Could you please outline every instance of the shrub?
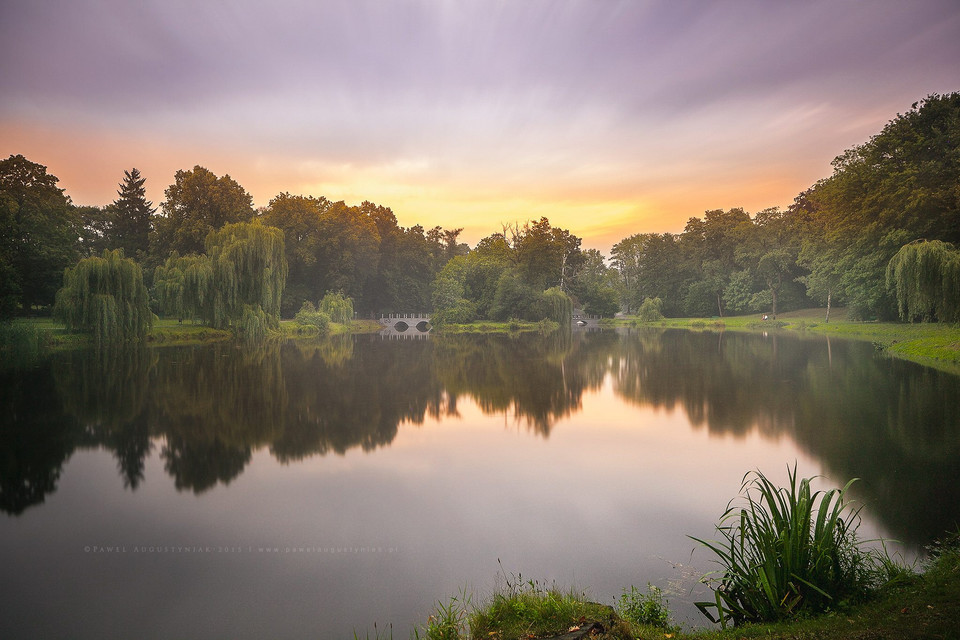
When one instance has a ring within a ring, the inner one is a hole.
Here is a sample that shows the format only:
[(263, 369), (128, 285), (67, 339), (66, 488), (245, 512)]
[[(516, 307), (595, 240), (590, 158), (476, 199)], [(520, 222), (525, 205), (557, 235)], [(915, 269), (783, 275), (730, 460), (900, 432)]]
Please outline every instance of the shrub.
[(638, 319), (642, 322), (654, 322), (663, 320), (662, 308), (663, 304), (659, 297), (651, 299), (648, 296), (641, 305), (638, 311)]
[(729, 505), (716, 528), (724, 540), (717, 542), (692, 538), (713, 552), (722, 566), (715, 580), (715, 601), (695, 603), (710, 620), (721, 624), (776, 621), (806, 613), (819, 613), (837, 605), (863, 597), (875, 586), (877, 557), (862, 550), (855, 534), (859, 523), (859, 508), (854, 509), (845, 501), (846, 493), (853, 480), (842, 489), (811, 492), (810, 478), (797, 481), (796, 467), (789, 472), (789, 487), (779, 489), (757, 470), (744, 475), (741, 493), (746, 505), (738, 507)]
[(477, 319), (477, 309), (476, 304), (466, 299), (461, 298), (454, 304), (434, 314), (431, 318), (431, 323), (438, 326), (444, 324), (466, 324), (472, 322)]
[(648, 590), (645, 594), (631, 585), (629, 592), (625, 590), (619, 599), (617, 609), (619, 614), (624, 618), (636, 624), (647, 625), (665, 629), (670, 627), (670, 615), (662, 594), (662, 590), (648, 583)]
[(311, 302), (305, 301), (302, 306), (300, 311), (295, 315), (295, 321), (298, 325), (314, 327), (322, 334), (329, 330), (330, 318), (326, 313), (317, 310)]

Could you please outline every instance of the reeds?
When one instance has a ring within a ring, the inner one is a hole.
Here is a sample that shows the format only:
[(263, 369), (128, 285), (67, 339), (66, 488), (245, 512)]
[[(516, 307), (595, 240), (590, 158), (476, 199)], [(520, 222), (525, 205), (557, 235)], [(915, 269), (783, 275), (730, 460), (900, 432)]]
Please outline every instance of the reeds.
[(779, 489), (758, 470), (744, 475), (740, 494), (747, 503), (739, 507), (730, 502), (717, 527), (723, 541), (709, 541), (692, 538), (712, 551), (723, 568), (705, 577), (715, 584), (715, 601), (695, 603), (709, 619), (722, 625), (781, 620), (803, 613), (817, 613), (861, 597), (868, 592), (876, 578), (875, 556), (862, 550), (856, 536), (860, 507), (854, 508), (844, 499), (853, 479), (844, 488), (812, 492), (809, 479), (798, 480), (795, 466), (788, 470), (789, 485)]

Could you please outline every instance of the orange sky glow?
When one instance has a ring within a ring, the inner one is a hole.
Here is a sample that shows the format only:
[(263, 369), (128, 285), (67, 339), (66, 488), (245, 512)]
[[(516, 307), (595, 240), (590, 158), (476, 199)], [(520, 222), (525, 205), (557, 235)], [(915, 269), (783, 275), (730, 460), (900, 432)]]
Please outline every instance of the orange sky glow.
[(617, 241), (639, 232), (680, 232), (688, 219), (709, 209), (787, 207), (802, 190), (831, 173), (831, 159), (880, 131), (885, 123), (926, 95), (960, 90), (960, 5), (944, 1), (849, 3), (702, 2), (440, 2), (280, 2), (267, 11), (257, 2), (197, 3), (196, 19), (184, 25), (179, 2), (124, 3), (83, 1), (5, 5), (0, 22), (0, 89), (0, 155), (20, 154), (47, 166), (76, 204), (109, 204), (126, 169), (137, 167), (147, 179), (148, 197), (158, 206), (176, 171), (199, 165), (237, 180), (261, 207), (282, 191), (357, 204), (366, 199), (391, 208), (402, 226), (464, 228), (461, 240), (472, 244), (507, 224), (546, 217), (606, 254)]

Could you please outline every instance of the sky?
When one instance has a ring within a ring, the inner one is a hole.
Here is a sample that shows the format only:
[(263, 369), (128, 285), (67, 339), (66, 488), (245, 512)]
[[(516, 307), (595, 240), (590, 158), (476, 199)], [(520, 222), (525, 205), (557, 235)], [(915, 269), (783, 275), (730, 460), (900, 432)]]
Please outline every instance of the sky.
[(282, 191), (357, 204), (366, 200), (392, 208), (402, 226), (464, 228), (460, 239), (471, 244), (509, 224), (546, 217), (608, 255), (611, 245), (637, 232), (681, 232), (687, 220), (710, 209), (786, 207), (801, 192), (832, 172), (832, 158), (878, 133), (887, 122), (929, 94), (960, 91), (960, 3), (956, 0), (509, 0), (0, 0), (0, 158), (18, 153), (49, 168), (76, 205), (104, 205), (114, 200), (125, 170), (135, 167), (145, 176), (148, 196), (158, 206), (176, 171), (200, 166), (237, 180), (261, 207)]

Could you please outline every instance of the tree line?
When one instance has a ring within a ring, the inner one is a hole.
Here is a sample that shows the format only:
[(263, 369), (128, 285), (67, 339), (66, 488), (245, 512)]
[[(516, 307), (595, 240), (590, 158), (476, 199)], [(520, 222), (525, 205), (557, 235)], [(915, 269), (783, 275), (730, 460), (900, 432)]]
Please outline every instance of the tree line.
[[(667, 316), (720, 316), (751, 312), (772, 313), (814, 304), (846, 306), (859, 318), (960, 321), (960, 98), (960, 93), (927, 96), (865, 143), (849, 149), (832, 161), (833, 174), (800, 193), (787, 209), (771, 208), (751, 214), (741, 208), (708, 211), (701, 217), (690, 217), (682, 233), (636, 233), (616, 243), (608, 259), (595, 249), (581, 249), (581, 238), (543, 219), (506, 225), (471, 247), (458, 241), (461, 229), (401, 227), (390, 208), (367, 201), (353, 206), (319, 197), (281, 193), (257, 210), (249, 193), (228, 175), (217, 176), (203, 166), (177, 171), (158, 208), (145, 199), (145, 179), (136, 168), (126, 171), (114, 202), (104, 207), (75, 206), (45, 167), (16, 154), (0, 162), (0, 317), (59, 306), (61, 318), (79, 328), (124, 307), (144, 317), (143, 293), (135, 282), (123, 290), (137, 301), (109, 301), (108, 289), (141, 277), (152, 312), (259, 332), (334, 292), (349, 298), (360, 315), (430, 309), (439, 322), (548, 318), (563, 322), (575, 306), (595, 316), (653, 308)], [(114, 323), (140, 326), (138, 319)]]

